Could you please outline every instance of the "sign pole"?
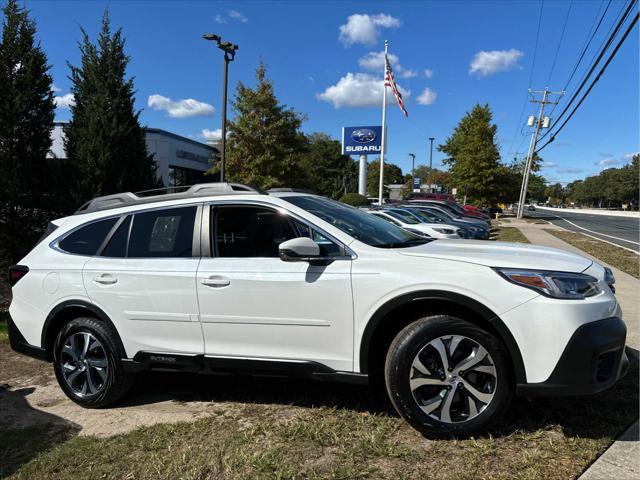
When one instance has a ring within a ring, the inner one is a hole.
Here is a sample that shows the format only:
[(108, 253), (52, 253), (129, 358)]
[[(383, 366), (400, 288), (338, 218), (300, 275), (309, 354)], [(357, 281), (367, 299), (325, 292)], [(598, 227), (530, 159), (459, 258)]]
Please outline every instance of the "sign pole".
[(359, 160), (359, 177), (358, 192), (360, 195), (367, 196), (367, 154), (361, 154)]
[(385, 40), (384, 49), (385, 60), (384, 63), (383, 90), (382, 122), (382, 135), (380, 159), (379, 197), (379, 206), (382, 206), (383, 192), (384, 159), (386, 144), (386, 78), (387, 72), (386, 65), (386, 61), (388, 49), (388, 40)]

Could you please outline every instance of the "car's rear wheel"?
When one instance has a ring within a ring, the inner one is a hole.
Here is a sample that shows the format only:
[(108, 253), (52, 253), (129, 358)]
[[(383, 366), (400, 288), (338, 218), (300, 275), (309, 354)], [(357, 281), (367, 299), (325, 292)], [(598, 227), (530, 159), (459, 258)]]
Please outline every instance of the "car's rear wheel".
[(438, 436), (444, 435), (467, 436), (483, 429), (498, 418), (508, 407), (512, 396), (512, 385), (507, 355), (501, 342), (480, 327), (456, 317), (445, 315), (438, 315), (419, 319), (402, 330), (392, 342), (387, 355), (385, 367), (385, 380), (391, 400), (398, 413), (423, 434)]
[(58, 334), (54, 346), (54, 369), (60, 387), (71, 400), (85, 407), (96, 408), (108, 406), (123, 397), (135, 382), (135, 374), (125, 371), (121, 360), (125, 355), (113, 330), (102, 322), (88, 317), (74, 319), (65, 325)]

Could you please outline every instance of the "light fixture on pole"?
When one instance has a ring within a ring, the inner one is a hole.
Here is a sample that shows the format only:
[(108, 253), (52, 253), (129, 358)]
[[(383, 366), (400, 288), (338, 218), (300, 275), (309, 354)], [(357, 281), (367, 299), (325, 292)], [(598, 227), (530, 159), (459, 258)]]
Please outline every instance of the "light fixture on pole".
[(203, 34), (203, 39), (217, 42), (217, 47), (224, 51), (224, 58), (222, 104), (222, 116), (221, 139), (220, 175), (220, 182), (224, 181), (225, 167), (226, 141), (226, 116), (227, 94), (228, 72), (228, 63), (234, 60), (237, 49), (238, 50), (239, 46), (227, 41), (223, 41), (219, 35), (211, 34)]
[(434, 137), (429, 137), (430, 145), (430, 150), (429, 169), (427, 182), (428, 186), (428, 189), (429, 193), (433, 193), (431, 191), (432, 167), (433, 147), (433, 145)]

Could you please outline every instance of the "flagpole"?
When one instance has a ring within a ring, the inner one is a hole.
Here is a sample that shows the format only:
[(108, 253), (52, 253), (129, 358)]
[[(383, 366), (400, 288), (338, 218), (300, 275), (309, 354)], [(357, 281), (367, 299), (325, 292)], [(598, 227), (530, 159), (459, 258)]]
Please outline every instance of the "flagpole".
[(388, 40), (385, 40), (384, 47), (384, 65), (383, 88), (382, 120), (382, 132), (381, 149), (380, 160), (379, 197), (379, 206), (382, 206), (383, 194), (383, 187), (384, 159), (386, 144), (386, 86), (387, 64)]

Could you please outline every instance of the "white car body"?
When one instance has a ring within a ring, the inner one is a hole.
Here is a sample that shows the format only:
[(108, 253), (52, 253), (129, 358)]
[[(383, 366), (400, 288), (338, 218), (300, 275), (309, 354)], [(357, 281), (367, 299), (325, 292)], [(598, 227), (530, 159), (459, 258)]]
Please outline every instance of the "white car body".
[[(551, 382), (573, 337), (585, 326), (621, 316), (620, 306), (605, 279), (605, 269), (587, 258), (555, 249), (507, 243), (439, 240), (408, 248), (380, 248), (366, 244), (323, 218), (289, 201), (307, 194), (289, 192), (266, 194), (236, 192), (232, 195), (212, 195), (136, 204), (70, 216), (55, 222), (59, 227), (40, 242), (20, 263), (29, 267), (28, 273), (14, 285), (10, 313), (14, 330), (11, 344), (16, 350), (51, 360), (52, 332), (48, 331), (68, 309), (85, 310), (114, 326), (122, 342), (129, 364), (141, 363), (141, 355), (153, 355), (154, 361), (187, 362), (194, 358), (217, 365), (235, 361), (319, 368), (317, 373), (365, 382), (372, 366), (377, 328), (393, 309), (414, 301), (428, 309), (430, 301), (455, 305), (475, 314), (507, 345), (517, 387), (523, 395), (550, 385), (548, 393), (574, 387)], [(261, 207), (310, 226), (344, 253), (323, 266), (305, 262), (286, 262), (276, 257), (222, 258), (209, 251), (210, 211), (228, 205)], [(192, 205), (198, 209), (194, 231), (194, 253), (186, 258), (117, 258), (66, 253), (59, 248), (59, 240), (87, 223), (110, 217)], [(585, 273), (597, 279), (599, 294), (579, 300), (554, 299), (506, 280), (496, 271), (495, 267)], [(596, 391), (612, 385), (622, 372), (624, 360), (624, 333), (616, 332), (611, 341), (618, 355), (613, 376), (600, 385), (576, 385), (576, 392)]]
[[(405, 222), (400, 219), (393, 216), (383, 210), (368, 210), (368, 213), (381, 217), (389, 222), (401, 227), (410, 231), (414, 230), (428, 235), (430, 237), (440, 239), (458, 240), (462, 238), (458, 233), (460, 229), (452, 225), (436, 223), (409, 223)], [(454, 233), (444, 233), (443, 230), (449, 230)]]

